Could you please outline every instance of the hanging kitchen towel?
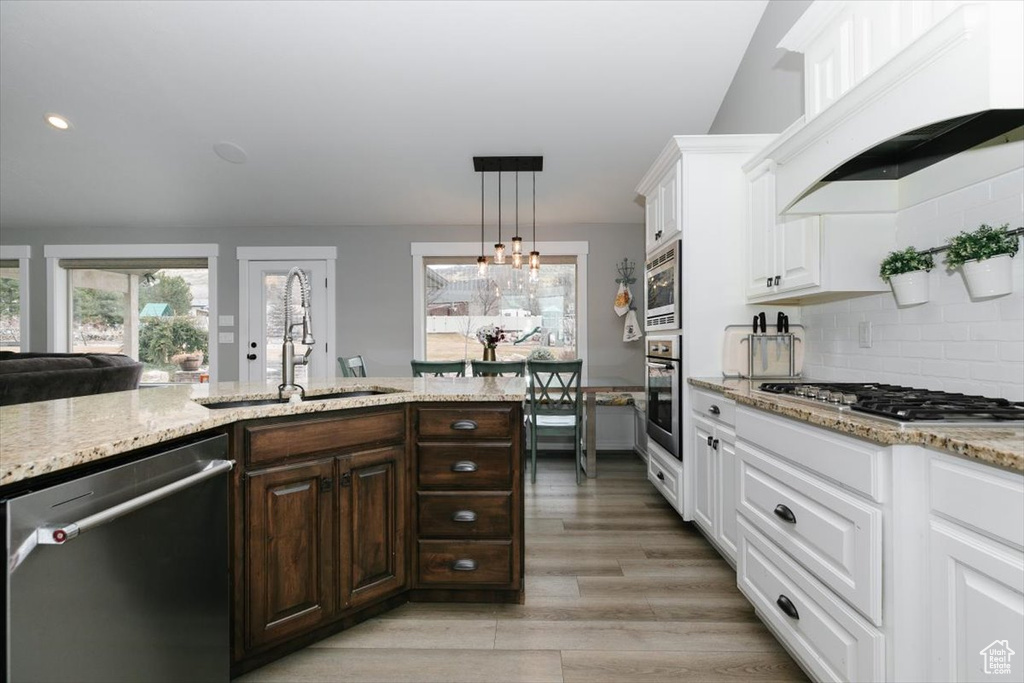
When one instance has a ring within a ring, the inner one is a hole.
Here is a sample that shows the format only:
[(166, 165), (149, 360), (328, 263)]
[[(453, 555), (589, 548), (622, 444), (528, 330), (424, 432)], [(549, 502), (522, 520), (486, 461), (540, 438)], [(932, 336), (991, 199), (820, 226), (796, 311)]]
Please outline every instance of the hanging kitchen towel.
[(632, 302), (632, 295), (626, 283), (624, 282), (620, 282), (617, 294), (615, 298), (614, 309), (618, 316), (623, 316), (629, 309), (630, 305)]
[(628, 309), (625, 320), (623, 342), (629, 342), (641, 340), (642, 335), (635, 311), (634, 309)]

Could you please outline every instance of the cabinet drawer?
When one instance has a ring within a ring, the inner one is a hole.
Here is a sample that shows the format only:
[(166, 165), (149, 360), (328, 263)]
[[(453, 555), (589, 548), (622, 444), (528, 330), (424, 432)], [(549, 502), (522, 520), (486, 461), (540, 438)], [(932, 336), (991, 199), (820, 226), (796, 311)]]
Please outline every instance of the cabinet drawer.
[(708, 419), (716, 421), (729, 426), (735, 425), (735, 402), (719, 394), (696, 389), (691, 387), (690, 392), (692, 409), (694, 413)]
[(446, 439), (459, 438), (509, 438), (512, 433), (512, 408), (507, 406), (488, 408), (475, 407), (459, 408), (446, 407), (418, 409), (418, 436), (422, 438), (442, 438)]
[(512, 580), (513, 574), (511, 541), (475, 541), (459, 542), (437, 541), (419, 541), (418, 579), (420, 585), (453, 584), (497, 584), (508, 585)]
[(461, 493), (451, 494), (443, 492), (429, 493), (421, 491), (418, 495), (418, 517), (419, 533), (420, 537), (493, 538), (510, 537), (512, 532), (512, 497), (510, 492), (478, 493)]
[(825, 477), (844, 487), (866, 495), (879, 502), (883, 502), (883, 458), (888, 449), (872, 443), (844, 436), (819, 428), (807, 426), (785, 418), (774, 417), (763, 411), (741, 407), (736, 410), (737, 432), (741, 438)]
[(969, 526), (983, 534), (1018, 547), (1024, 546), (1024, 527), (1020, 524), (1024, 516), (1024, 479), (1020, 474), (1004, 472), (982, 465), (958, 461), (952, 456), (933, 454), (929, 464), (929, 487), (931, 510), (947, 518)]
[(682, 474), (681, 464), (670, 456), (666, 456), (655, 450), (655, 446), (648, 444), (648, 479), (666, 499), (678, 512), (682, 513), (682, 492), (681, 488)]
[(420, 487), (452, 489), (510, 489), (512, 484), (512, 449), (508, 443), (453, 444), (449, 443), (420, 443), (418, 447), (418, 483)]
[(255, 464), (285, 458), (298, 454), (306, 456), (320, 452), (339, 450), (364, 444), (401, 440), (405, 438), (405, 410), (397, 410), (377, 414), (323, 418), (280, 424), (248, 426), (244, 427), (248, 464)]
[(881, 624), (882, 514), (880, 510), (823, 481), (757, 452), (748, 445), (742, 443), (738, 447), (739, 471), (738, 508), (749, 522), (834, 591), (848, 601), (876, 624)]
[(739, 519), (738, 585), (765, 621), (808, 670), (816, 681), (882, 681), (885, 675), (884, 636), (818, 583), (744, 520)]

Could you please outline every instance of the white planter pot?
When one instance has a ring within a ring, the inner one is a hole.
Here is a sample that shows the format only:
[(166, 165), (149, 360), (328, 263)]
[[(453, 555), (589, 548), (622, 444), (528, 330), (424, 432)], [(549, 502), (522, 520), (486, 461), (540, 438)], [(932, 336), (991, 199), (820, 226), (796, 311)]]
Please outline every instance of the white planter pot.
[(985, 298), (1009, 294), (1012, 290), (1012, 263), (1011, 258), (1007, 253), (987, 259), (966, 261), (961, 268), (971, 298)]
[(929, 271), (920, 270), (891, 276), (889, 281), (898, 306), (907, 306), (925, 303), (929, 300)]

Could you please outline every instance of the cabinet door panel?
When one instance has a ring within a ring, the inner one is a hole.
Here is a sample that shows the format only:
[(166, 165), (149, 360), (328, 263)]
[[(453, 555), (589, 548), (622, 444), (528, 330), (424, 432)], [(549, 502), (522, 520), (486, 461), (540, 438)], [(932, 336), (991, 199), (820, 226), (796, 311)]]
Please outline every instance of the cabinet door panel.
[(776, 273), (780, 278), (780, 283), (773, 291), (788, 291), (820, 284), (820, 224), (818, 215), (796, 218), (787, 218), (778, 222), (775, 227)]
[[(982, 539), (951, 525), (932, 520), (929, 536), (931, 559), (932, 650), (931, 655), (931, 680), (981, 681), (997, 679), (996, 674), (1017, 673), (1018, 662), (1011, 658), (1009, 662), (998, 651), (1024, 642), (1024, 566), (1019, 552)], [(1009, 670), (1000, 671), (1008, 663)]]
[(713, 451), (709, 442), (713, 440), (714, 427), (699, 417), (694, 420), (693, 439), (693, 444), (695, 488), (694, 505), (694, 519), (709, 535), (714, 536), (714, 474)]
[(736, 462), (735, 433), (718, 426), (715, 436), (720, 441), (716, 452), (718, 507), (717, 512), (719, 523), (717, 537), (722, 548), (731, 559), (735, 560), (737, 549), (737, 515), (736, 494), (737, 486), (736, 475), (737, 471)]
[(677, 162), (659, 184), (660, 202), (661, 206), (658, 243), (663, 244), (681, 230), (680, 218), (680, 190), (679, 163)]
[(358, 453), (340, 460), (339, 467), (344, 485), (341, 489), (342, 504), (341, 529), (341, 563), (345, 566), (342, 590), (344, 607), (355, 607), (372, 601), (381, 595), (401, 588), (405, 582), (404, 522), (405, 500), (404, 449), (397, 447)]
[(303, 465), (248, 474), (247, 484), (247, 583), (249, 596), (248, 645), (254, 647), (300, 634), (317, 626), (333, 613), (332, 568), (334, 559), (332, 539), (333, 499), (331, 488), (333, 460), (327, 459)]
[(752, 172), (748, 177), (747, 253), (746, 258), (747, 265), (746, 292), (748, 296), (758, 296), (772, 291), (766, 283), (775, 276), (775, 255), (773, 243), (773, 234), (776, 216), (775, 211), (775, 194), (774, 169), (771, 161), (767, 161)]
[(659, 229), (660, 221), (660, 200), (658, 188), (654, 188), (650, 196), (646, 197), (645, 206), (646, 244), (646, 250), (649, 252), (659, 244), (655, 236)]

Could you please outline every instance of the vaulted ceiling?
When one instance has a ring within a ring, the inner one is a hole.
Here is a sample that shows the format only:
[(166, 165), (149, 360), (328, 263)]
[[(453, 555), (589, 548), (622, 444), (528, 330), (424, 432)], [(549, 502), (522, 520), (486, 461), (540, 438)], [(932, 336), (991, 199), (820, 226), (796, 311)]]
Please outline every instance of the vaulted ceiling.
[[(642, 223), (634, 187), (671, 134), (703, 134), (709, 129), (767, 1), (503, 2), (105, 1), (0, 1), (0, 226), (25, 228), (119, 226), (153, 229), (181, 226), (469, 225), (479, 222), (480, 178), (472, 169), (472, 155), (543, 154), (545, 170), (538, 175), (538, 223)], [(229, 163), (214, 153), (214, 145), (224, 141), (244, 149), (246, 163)], [(73, 128), (61, 133), (43, 122), (49, 111), (68, 117)], [(513, 177), (504, 176), (504, 211), (513, 210)], [(496, 211), (496, 178), (488, 173), (488, 215)], [(530, 181), (520, 177), (523, 198)]]

